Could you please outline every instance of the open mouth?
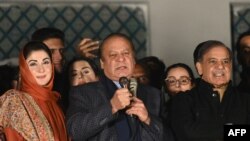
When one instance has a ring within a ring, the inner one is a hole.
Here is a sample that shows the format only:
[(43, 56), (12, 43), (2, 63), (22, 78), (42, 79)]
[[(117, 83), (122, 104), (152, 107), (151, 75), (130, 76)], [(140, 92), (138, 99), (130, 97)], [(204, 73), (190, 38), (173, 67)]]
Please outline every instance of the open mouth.
[(225, 75), (225, 73), (221, 71), (216, 71), (218, 72), (215, 72), (214, 71), (213, 76), (217, 78), (224, 77)]
[(118, 70), (124, 70), (128, 68), (125, 66), (121, 66), (116, 68)]

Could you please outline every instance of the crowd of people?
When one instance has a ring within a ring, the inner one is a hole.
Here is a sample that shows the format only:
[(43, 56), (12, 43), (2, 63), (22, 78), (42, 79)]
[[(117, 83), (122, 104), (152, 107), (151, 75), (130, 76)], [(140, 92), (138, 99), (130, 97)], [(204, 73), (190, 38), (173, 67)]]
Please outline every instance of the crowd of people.
[(17, 141), (21, 140), (34, 141), (106, 141), (206, 141), (223, 141), (223, 125), (250, 124), (250, 94), (249, 90), (250, 82), (248, 73), (250, 69), (250, 31), (243, 33), (237, 43), (237, 58), (242, 68), (242, 80), (239, 85), (234, 86), (231, 79), (233, 56), (232, 52), (222, 41), (208, 40), (198, 44), (193, 53), (194, 64), (199, 77), (195, 78), (190, 66), (180, 62), (166, 66), (157, 56), (149, 56), (136, 60), (135, 48), (130, 38), (123, 33), (111, 33), (100, 42), (87, 38), (82, 39), (75, 49), (78, 55), (69, 60), (64, 56), (65, 36), (61, 30), (52, 27), (37, 29), (32, 35), (30, 40), (21, 50), (19, 54), (19, 67), (11, 67), (7, 65), (1, 66), (0, 87), (1, 92), (0, 103), (0, 140)]

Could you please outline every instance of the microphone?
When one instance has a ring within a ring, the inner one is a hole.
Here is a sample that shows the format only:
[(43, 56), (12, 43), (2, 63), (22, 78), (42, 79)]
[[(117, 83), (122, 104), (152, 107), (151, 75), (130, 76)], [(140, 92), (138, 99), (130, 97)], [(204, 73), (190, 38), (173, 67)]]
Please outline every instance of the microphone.
[[(137, 96), (137, 92), (138, 84), (136, 78), (130, 78), (129, 85), (129, 90), (131, 94), (135, 97)], [(133, 118), (136, 118), (136, 116), (134, 115), (129, 115)], [(133, 101), (134, 100), (130, 101), (133, 102)], [(133, 122), (135, 122), (134, 120)]]
[(128, 88), (129, 82), (128, 78), (124, 77), (122, 77), (119, 79), (119, 83), (122, 88)]
[[(138, 118), (136, 115), (132, 114), (133, 115), (129, 115), (128, 121), (131, 131), (132, 135), (131, 133), (130, 141), (132, 141), (136, 140), (138, 134), (139, 128), (139, 123), (137, 122)], [(137, 96), (137, 92), (138, 84), (136, 78), (132, 78), (134, 77), (130, 78), (129, 85), (129, 90), (131, 94), (135, 97)], [(133, 101), (134, 100), (130, 101), (133, 102)]]
[(130, 81), (129, 85), (129, 89), (132, 94), (132, 95), (136, 97), (137, 96), (137, 92), (138, 84), (136, 78), (131, 78)]

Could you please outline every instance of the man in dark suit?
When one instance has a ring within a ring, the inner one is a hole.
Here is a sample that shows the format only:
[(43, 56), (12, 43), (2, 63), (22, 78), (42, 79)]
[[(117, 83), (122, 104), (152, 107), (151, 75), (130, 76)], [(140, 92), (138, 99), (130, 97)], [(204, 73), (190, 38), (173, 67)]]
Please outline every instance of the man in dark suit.
[(201, 43), (197, 46), (194, 52), (194, 63), (197, 71), (201, 78), (196, 79), (196, 86), (189, 91), (179, 94), (173, 97), (170, 110), (170, 119), (171, 125), (176, 136), (177, 141), (220, 141), (224, 140), (224, 135), (228, 133), (224, 131), (224, 125), (231, 125), (250, 124), (250, 102), (249, 95), (240, 92), (232, 86), (231, 80), (232, 62), (232, 52), (224, 43), (214, 40), (209, 40)]
[(137, 97), (133, 96), (127, 88), (123, 88), (119, 83), (119, 78), (124, 77), (131, 78), (135, 64), (135, 58), (134, 47), (130, 39), (126, 36), (122, 34), (112, 34), (106, 37), (100, 47), (100, 59), (104, 74), (100, 78), (99, 82), (89, 83), (81, 86), (73, 87), (70, 93), (70, 105), (67, 114), (67, 128), (72, 139), (82, 141), (84, 140), (93, 141), (159, 141), (163, 140), (163, 126), (161, 120), (158, 118), (160, 113), (160, 91), (152, 87), (148, 86), (138, 85)]

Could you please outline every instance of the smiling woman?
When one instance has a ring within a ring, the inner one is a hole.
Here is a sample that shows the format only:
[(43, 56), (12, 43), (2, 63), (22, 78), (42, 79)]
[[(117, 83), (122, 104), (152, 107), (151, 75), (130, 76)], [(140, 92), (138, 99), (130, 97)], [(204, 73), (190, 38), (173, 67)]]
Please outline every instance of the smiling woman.
[[(4, 95), (0, 97), (0, 126), (2, 126), (7, 140), (13, 141), (16, 140), (57, 140), (64, 141), (68, 140), (67, 133), (65, 127), (64, 116), (60, 108), (57, 103), (59, 97), (59, 93), (52, 91), (54, 75), (53, 66), (51, 62), (51, 53), (47, 46), (44, 43), (36, 41), (32, 41), (27, 43), (21, 51), (19, 57), (19, 63), (21, 79), (21, 86), (20, 91), (14, 90), (14, 89), (7, 91)], [(19, 118), (12, 118), (17, 117)]]
[(34, 51), (32, 54), (27, 57), (26, 62), (27, 63), (30, 70), (33, 76), (38, 84), (43, 86), (47, 85), (51, 78), (52, 70), (52, 64), (50, 59), (48, 55), (45, 51), (41, 50), (37, 50), (39, 51)]

